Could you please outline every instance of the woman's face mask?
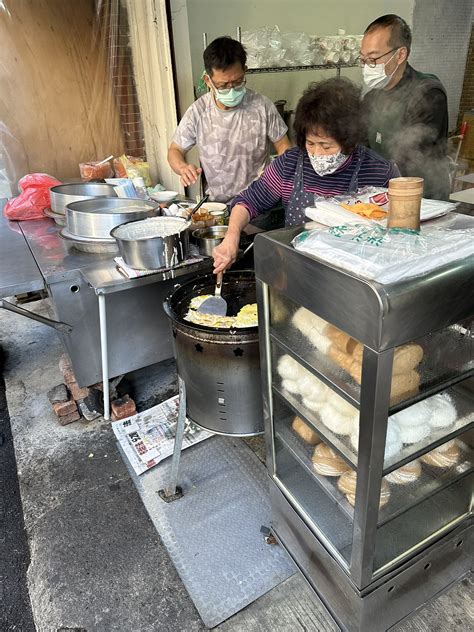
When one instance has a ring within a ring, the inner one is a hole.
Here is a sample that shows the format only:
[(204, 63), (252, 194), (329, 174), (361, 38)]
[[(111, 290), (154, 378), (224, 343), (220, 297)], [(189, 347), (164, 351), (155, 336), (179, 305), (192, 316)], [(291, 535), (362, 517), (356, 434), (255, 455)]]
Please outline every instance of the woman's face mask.
[(398, 49), (386, 63), (375, 64), (375, 67), (371, 67), (365, 63), (362, 70), (363, 76), (363, 80), (367, 90), (376, 89), (382, 89), (388, 85), (396, 71), (398, 67), (398, 63), (392, 74), (387, 75), (385, 71), (387, 65), (397, 53)]
[(327, 175), (334, 172), (344, 163), (348, 156), (340, 151), (334, 154), (328, 155), (316, 155), (312, 154), (308, 151), (307, 153), (314, 171), (320, 176)]

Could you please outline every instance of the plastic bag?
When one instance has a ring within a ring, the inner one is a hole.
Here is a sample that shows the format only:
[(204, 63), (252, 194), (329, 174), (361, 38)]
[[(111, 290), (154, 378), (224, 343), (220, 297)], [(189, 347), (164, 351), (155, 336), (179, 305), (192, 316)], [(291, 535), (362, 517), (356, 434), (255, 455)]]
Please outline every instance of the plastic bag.
[(4, 208), (4, 215), (10, 220), (32, 220), (44, 218), (44, 210), (50, 207), (50, 188), (57, 185), (62, 184), (59, 180), (45, 173), (33, 173), (25, 176), (19, 180), (18, 185), (21, 192), (19, 196), (13, 198), (8, 201)]
[(109, 161), (99, 164), (100, 161), (88, 161), (90, 162), (79, 163), (80, 175), (82, 180), (85, 182), (92, 180), (100, 180), (108, 178), (112, 178), (114, 175), (114, 171)]
[(131, 179), (135, 178), (142, 177), (146, 186), (151, 186), (150, 168), (149, 163), (133, 156), (128, 156), (124, 154), (117, 159), (114, 159), (114, 168), (116, 177), (127, 177)]
[(333, 226), (327, 229), (316, 229), (304, 231), (295, 237), (292, 243), (295, 249), (306, 252), (339, 268), (349, 271), (357, 276), (385, 284), (422, 275), (432, 270), (474, 254), (474, 229), (454, 230), (444, 228), (428, 227), (419, 232), (400, 229), (387, 229), (372, 223)]

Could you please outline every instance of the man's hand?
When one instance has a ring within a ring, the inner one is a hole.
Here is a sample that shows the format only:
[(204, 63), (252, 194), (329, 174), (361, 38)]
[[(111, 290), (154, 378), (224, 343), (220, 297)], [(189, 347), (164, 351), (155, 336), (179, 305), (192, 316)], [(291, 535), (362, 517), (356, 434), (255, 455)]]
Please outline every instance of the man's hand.
[(227, 270), (235, 261), (237, 257), (239, 246), (239, 236), (234, 236), (228, 234), (220, 244), (213, 249), (214, 267), (214, 274)]
[(186, 164), (181, 167), (179, 172), (181, 183), (185, 186), (189, 186), (196, 183), (199, 176), (202, 172), (202, 169), (197, 167), (192, 164)]
[(195, 165), (186, 163), (184, 150), (179, 147), (176, 143), (172, 142), (168, 150), (168, 162), (175, 173), (180, 176), (181, 184), (186, 187), (195, 183), (202, 172), (202, 169), (195, 166)]

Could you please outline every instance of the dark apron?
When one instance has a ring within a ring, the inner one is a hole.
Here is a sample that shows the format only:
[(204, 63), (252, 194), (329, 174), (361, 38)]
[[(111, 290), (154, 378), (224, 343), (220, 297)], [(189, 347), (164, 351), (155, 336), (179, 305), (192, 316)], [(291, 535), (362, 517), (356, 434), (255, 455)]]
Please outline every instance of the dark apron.
[[(304, 191), (303, 173), (304, 153), (300, 151), (298, 158), (295, 175), (293, 190), (286, 208), (285, 219), (286, 226), (296, 226), (305, 223), (305, 217), (304, 208), (314, 206), (314, 193)], [(360, 146), (356, 165), (348, 189), (346, 193), (356, 194), (358, 188), (358, 177), (363, 158), (366, 150), (365, 146)]]

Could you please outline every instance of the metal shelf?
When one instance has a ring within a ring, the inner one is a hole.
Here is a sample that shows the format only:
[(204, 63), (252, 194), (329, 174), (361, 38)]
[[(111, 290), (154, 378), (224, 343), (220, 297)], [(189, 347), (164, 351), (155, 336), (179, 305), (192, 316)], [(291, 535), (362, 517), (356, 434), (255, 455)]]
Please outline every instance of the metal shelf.
[[(328, 386), (335, 392), (356, 408), (360, 409), (360, 386), (356, 384), (352, 378), (348, 376), (347, 381), (337, 375), (339, 373), (343, 373), (343, 370), (337, 367), (332, 360), (318, 351), (312, 346), (308, 352), (308, 344), (295, 340), (289, 340), (280, 329), (272, 326), (270, 334), (271, 340), (278, 345), (281, 349)], [(323, 373), (314, 367), (321, 366), (325, 368), (328, 373)]]
[[(455, 423), (449, 428), (432, 429), (430, 437), (416, 444), (405, 444), (401, 451), (392, 459), (385, 462), (383, 472), (384, 476), (389, 473), (435, 448), (474, 428), (474, 412), (472, 408), (472, 396), (461, 383), (451, 388), (450, 392), (454, 399), (459, 416)], [(348, 437), (337, 435), (329, 430), (321, 421), (315, 413), (311, 412), (294, 396), (287, 392), (283, 393), (273, 384), (273, 391), (285, 405), (309, 424), (353, 469), (357, 469), (358, 457), (350, 442)]]
[[(278, 327), (272, 325), (270, 332), (271, 340), (319, 379), (356, 408), (360, 409), (360, 385), (341, 368), (328, 357), (306, 343), (304, 339), (299, 340), (297, 333), (293, 338), (287, 335), (288, 328)], [(445, 390), (465, 381), (474, 376), (474, 368), (469, 366), (455, 374), (447, 374), (437, 379), (436, 374), (436, 368), (425, 364), (422, 368), (422, 376), (431, 376), (421, 384), (419, 393), (390, 407), (389, 415), (394, 414), (440, 392)], [(446, 332), (443, 344), (448, 344), (448, 335)], [(429, 357), (429, 351), (424, 355)], [(317, 367), (322, 367), (320, 371)]]
[[(474, 470), (474, 452), (462, 443), (463, 458), (454, 466), (450, 468), (436, 468), (423, 464), (420, 476), (414, 483), (403, 485), (389, 483), (391, 496), (387, 504), (379, 510), (377, 526), (381, 527), (463, 478), (470, 475)], [(347, 500), (345, 496), (337, 487), (337, 478), (318, 475), (313, 468), (311, 459), (314, 447), (305, 442), (282, 421), (275, 433), (277, 437), (324, 490), (341, 508), (352, 522), (354, 518), (354, 509)]]
[(247, 69), (246, 74), (254, 74), (275, 73), (320, 70), (336, 70), (339, 76), (341, 68), (355, 68), (360, 66), (357, 62), (353, 64), (333, 64), (329, 65), (323, 64), (314, 65), (286, 66), (277, 67), (257, 68), (253, 68)]
[(289, 408), (298, 416), (310, 425), (324, 441), (330, 445), (345, 461), (352, 469), (357, 469), (357, 455), (348, 442), (329, 430), (318, 418), (317, 416), (307, 410), (295, 397), (288, 393), (282, 393), (274, 384), (272, 387), (274, 393), (285, 406)]

